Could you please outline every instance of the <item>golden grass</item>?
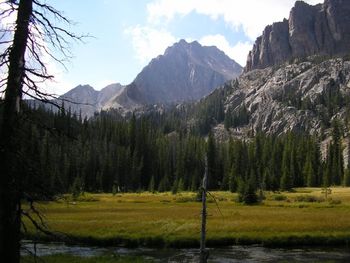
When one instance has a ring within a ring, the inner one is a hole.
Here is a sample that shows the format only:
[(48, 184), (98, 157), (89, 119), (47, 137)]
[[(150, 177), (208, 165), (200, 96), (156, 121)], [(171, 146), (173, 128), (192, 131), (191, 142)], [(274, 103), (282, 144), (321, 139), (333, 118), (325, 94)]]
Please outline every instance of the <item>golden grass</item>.
[[(332, 193), (329, 197), (338, 202), (322, 201), (324, 197), (320, 188), (301, 188), (292, 193), (280, 193), (287, 198), (281, 201), (274, 200), (275, 193), (266, 193), (266, 199), (261, 205), (249, 206), (242, 205), (235, 202), (236, 195), (228, 192), (214, 192), (213, 194), (218, 201), (219, 210), (213, 201), (208, 204), (208, 218), (207, 235), (209, 244), (214, 245), (241, 243), (261, 243), (267, 245), (272, 245), (345, 244), (350, 238), (350, 188), (340, 188), (332, 188)], [(39, 204), (40, 209), (46, 216), (48, 224), (52, 230), (66, 233), (83, 241), (87, 239), (91, 242), (105, 241), (109, 244), (131, 241), (146, 245), (157, 245), (192, 246), (197, 245), (200, 233), (200, 219), (201, 203), (193, 201), (195, 193), (183, 193), (175, 195), (168, 193), (161, 193), (155, 194), (147, 193), (107, 194), (94, 194), (93, 197), (99, 201), (83, 202), (79, 201), (74, 203), (56, 202), (43, 203)], [(317, 198), (321, 202), (296, 202), (296, 198), (302, 195), (309, 195)]]

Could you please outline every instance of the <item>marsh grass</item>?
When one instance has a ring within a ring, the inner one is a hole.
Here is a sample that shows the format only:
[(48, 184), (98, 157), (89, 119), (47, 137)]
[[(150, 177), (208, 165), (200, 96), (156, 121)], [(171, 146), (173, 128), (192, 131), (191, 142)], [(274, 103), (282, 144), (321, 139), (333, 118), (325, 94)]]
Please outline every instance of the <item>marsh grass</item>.
[[(109, 194), (95, 194), (91, 196), (99, 200), (94, 202), (76, 201), (76, 205), (68, 205), (63, 202), (50, 202), (40, 204), (40, 208), (46, 216), (49, 227), (53, 230), (69, 234), (71, 242), (76, 242), (97, 245), (116, 245), (166, 247), (194, 247), (198, 246), (200, 231), (200, 203), (195, 201), (196, 193), (190, 193), (184, 192), (174, 195), (170, 193), (146, 193), (128, 193), (115, 195)], [(350, 188), (332, 188), (331, 198), (325, 202), (309, 202), (308, 199), (323, 198), (320, 188), (297, 189), (293, 192), (284, 192), (279, 194), (287, 198), (277, 198), (275, 193), (265, 192), (266, 199), (261, 205), (247, 206), (234, 202), (237, 196), (228, 192), (217, 192), (211, 193), (217, 201), (208, 204), (208, 221), (207, 231), (208, 245), (215, 246), (238, 244), (262, 244), (268, 246), (307, 245), (346, 245), (350, 240)], [(36, 232), (30, 227), (26, 237), (33, 238)]]
[(325, 202), (325, 199), (323, 197), (319, 197), (311, 195), (299, 195), (295, 197), (295, 202), (320, 202), (318, 203), (322, 202)]

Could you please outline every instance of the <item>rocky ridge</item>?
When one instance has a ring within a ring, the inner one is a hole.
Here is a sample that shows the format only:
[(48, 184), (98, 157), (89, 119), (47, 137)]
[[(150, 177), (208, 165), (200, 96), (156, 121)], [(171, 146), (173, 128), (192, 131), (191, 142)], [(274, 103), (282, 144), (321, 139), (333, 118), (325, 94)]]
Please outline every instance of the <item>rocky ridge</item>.
[(253, 70), (241, 76), (238, 81), (238, 86), (233, 88), (232, 92), (225, 100), (226, 113), (229, 109), (232, 114), (238, 113), (243, 104), (248, 109), (249, 115), (249, 123), (244, 126), (231, 128), (231, 132), (242, 134), (247, 132), (247, 130), (256, 132), (261, 131), (267, 134), (273, 134), (277, 135), (291, 131), (297, 132), (306, 131), (312, 134), (321, 134), (329, 125), (332, 119), (337, 118), (344, 120), (349, 117), (349, 114), (346, 101), (350, 98), (350, 61), (343, 58), (334, 58), (318, 63), (311, 61), (307, 61), (285, 65), (276, 70), (271, 67), (263, 69)]
[(292, 59), (316, 55), (327, 55), (332, 56), (346, 54), (350, 52), (350, 1), (344, 0), (327, 0), (322, 4), (312, 6), (302, 1), (297, 1), (291, 11), (288, 20), (286, 19), (281, 22), (274, 23), (266, 27), (261, 36), (257, 38), (252, 50), (248, 56), (245, 72), (255, 69), (260, 69), (280, 64)]
[(184, 39), (176, 43), (167, 49), (164, 54), (159, 56), (151, 61), (138, 75), (132, 83), (126, 87), (124, 91), (118, 96), (104, 109), (122, 107), (128, 109), (133, 109), (143, 105), (159, 103), (175, 103), (187, 101), (195, 101), (207, 95), (217, 87), (225, 82), (238, 76), (242, 71), (242, 67), (214, 46), (210, 47), (201, 46), (198, 42), (187, 43)]

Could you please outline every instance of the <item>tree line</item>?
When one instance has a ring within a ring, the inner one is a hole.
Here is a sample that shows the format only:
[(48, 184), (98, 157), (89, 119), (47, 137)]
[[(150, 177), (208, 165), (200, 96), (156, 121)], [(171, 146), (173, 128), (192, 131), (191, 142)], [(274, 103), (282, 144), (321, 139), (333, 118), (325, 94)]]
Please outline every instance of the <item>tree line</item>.
[(235, 192), (247, 185), (255, 190), (290, 190), (294, 187), (313, 186), (350, 185), (349, 169), (344, 169), (343, 150), (343, 137), (341, 123), (336, 119), (332, 124), (332, 139), (327, 149), (326, 158), (321, 155), (319, 138), (305, 133), (290, 133), (280, 136), (269, 136), (259, 133), (249, 140), (239, 140), (231, 139), (225, 142), (218, 141), (212, 133), (205, 136), (198, 134), (196, 130), (174, 125), (178, 120), (174, 113), (167, 117), (162, 114), (157, 114), (123, 117), (119, 114), (102, 112), (89, 120), (84, 120), (69, 111), (62, 110), (54, 112), (39, 107), (38, 109), (28, 109), (31, 121), (25, 122), (21, 139), (25, 141), (22, 151), (23, 158), (29, 166), (27, 180), (27, 185), (39, 185), (44, 189), (57, 193), (71, 192), (75, 189), (92, 192), (167, 191), (198, 190), (204, 171), (204, 157), (208, 158), (208, 189), (213, 190), (228, 190)]

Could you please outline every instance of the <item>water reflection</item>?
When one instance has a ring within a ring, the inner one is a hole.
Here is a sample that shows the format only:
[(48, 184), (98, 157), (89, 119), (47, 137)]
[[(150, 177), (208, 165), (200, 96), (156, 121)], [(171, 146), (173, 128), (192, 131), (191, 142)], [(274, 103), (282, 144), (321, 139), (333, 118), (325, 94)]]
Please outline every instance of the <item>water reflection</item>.
[[(249, 263), (267, 262), (271, 263), (284, 262), (350, 262), (350, 249), (310, 248), (286, 249), (274, 249), (257, 246), (233, 246), (222, 248), (210, 248), (210, 258), (208, 262), (217, 263), (234, 263), (238, 262)], [(143, 256), (156, 262), (183, 263), (198, 262), (198, 249), (163, 249), (135, 248), (131, 249), (127, 248), (108, 248), (77, 246), (69, 246), (62, 243), (40, 243), (36, 245), (37, 256), (57, 254), (68, 254), (85, 257), (96, 256), (102, 255), (107, 253), (111, 253), (134, 256)], [(24, 240), (23, 244), (22, 255), (28, 254), (27, 250), (34, 252), (33, 242)]]

